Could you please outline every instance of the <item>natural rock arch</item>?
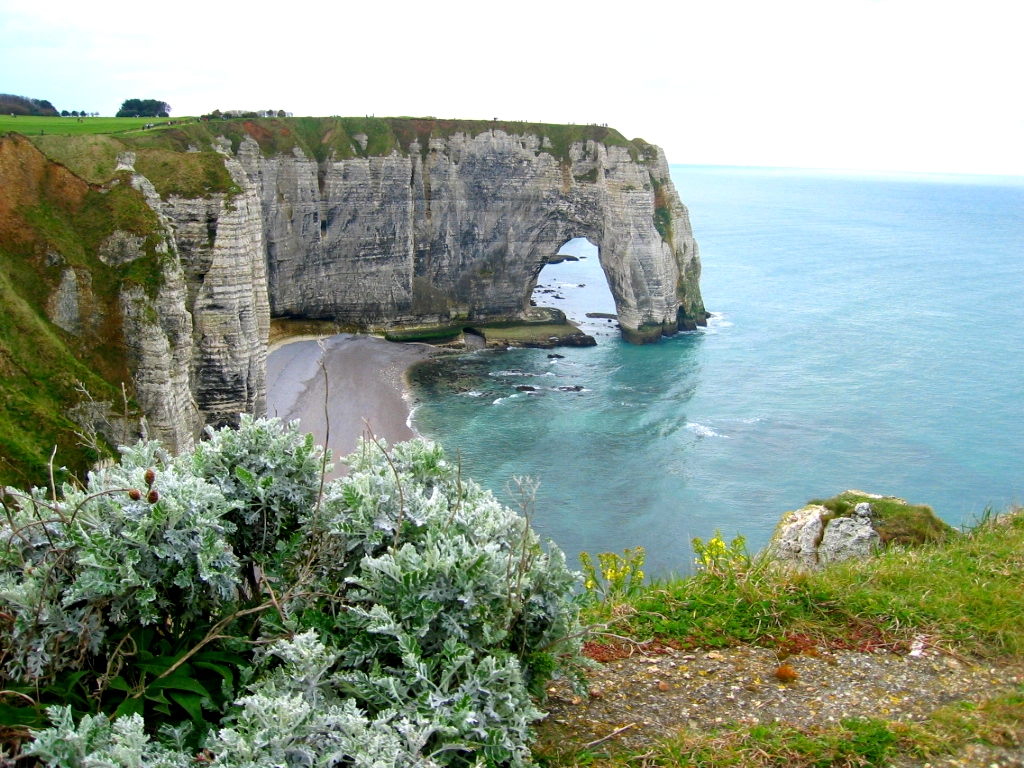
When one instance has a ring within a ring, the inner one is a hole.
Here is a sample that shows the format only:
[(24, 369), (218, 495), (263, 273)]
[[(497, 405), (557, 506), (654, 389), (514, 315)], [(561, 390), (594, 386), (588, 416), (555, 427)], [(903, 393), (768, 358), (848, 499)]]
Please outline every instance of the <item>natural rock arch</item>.
[(686, 210), (674, 189), (663, 154), (654, 145), (610, 146), (591, 140), (570, 145), (564, 158), (556, 157), (546, 136), (490, 130), (473, 136), (463, 133), (409, 145), (408, 153), (317, 162), (300, 153), (263, 159), (243, 142), (239, 155), (262, 190), (271, 310), (273, 315), (321, 319), (385, 328), (521, 318), (540, 271), (564, 241), (584, 236), (596, 245), (616, 304), (624, 337), (642, 343), (706, 322), (699, 289), (699, 257)]

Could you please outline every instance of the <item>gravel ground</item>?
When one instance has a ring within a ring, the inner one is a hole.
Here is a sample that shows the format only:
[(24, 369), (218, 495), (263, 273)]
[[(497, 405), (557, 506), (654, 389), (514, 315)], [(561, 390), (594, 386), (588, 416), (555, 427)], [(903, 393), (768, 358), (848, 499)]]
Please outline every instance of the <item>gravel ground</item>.
[[(1011, 691), (1024, 681), (1024, 668), (1018, 665), (990, 667), (959, 659), (918, 643), (910, 654), (898, 655), (887, 650), (868, 653), (853, 651), (818, 652), (812, 649), (780, 660), (775, 650), (746, 646), (707, 651), (682, 651), (664, 647), (649, 649), (637, 646), (629, 657), (605, 662), (589, 673), (589, 695), (577, 696), (566, 685), (556, 684), (549, 690), (548, 715), (540, 730), (542, 740), (569, 741), (583, 747), (623, 729), (607, 740), (638, 752), (681, 729), (705, 733), (729, 723), (751, 725), (775, 721), (798, 727), (825, 726), (843, 719), (862, 716), (895, 721), (921, 721), (938, 708), (956, 701), (974, 701)], [(971, 747), (962, 755), (929, 763), (934, 768), (960, 766), (1024, 766), (1024, 750)], [(929, 764), (906, 762), (906, 766)]]

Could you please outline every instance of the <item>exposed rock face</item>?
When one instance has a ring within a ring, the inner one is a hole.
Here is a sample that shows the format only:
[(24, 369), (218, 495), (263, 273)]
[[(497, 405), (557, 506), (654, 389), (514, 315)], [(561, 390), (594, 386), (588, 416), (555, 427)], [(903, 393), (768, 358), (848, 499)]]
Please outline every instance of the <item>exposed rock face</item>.
[[(74, 268), (63, 269), (61, 282), (56, 291), (50, 298), (47, 304), (47, 314), (53, 323), (72, 335), (80, 335), (83, 327), (83, 298), (88, 297), (90, 292), (91, 282), (90, 276), (84, 270), (81, 279)], [(81, 291), (78, 283), (82, 282)]]
[(117, 230), (100, 245), (98, 256), (100, 260), (109, 265), (118, 265), (132, 261), (143, 255), (143, 244), (144, 238), (132, 235), (129, 233)]
[[(188, 448), (204, 425), (236, 424), (240, 413), (264, 414), (266, 407), (266, 359), (270, 320), (259, 202), (239, 163), (226, 156), (225, 165), (243, 191), (240, 195), (211, 194), (208, 198), (182, 198), (173, 195), (163, 201), (147, 179), (135, 174), (132, 185), (141, 190), (167, 230), (170, 247), (163, 271), (164, 284), (156, 301), (151, 303), (140, 291), (122, 294), (126, 338), (135, 359), (137, 397), (149, 417), (151, 434), (178, 450)], [(125, 167), (130, 158), (121, 156), (118, 163)]]
[(809, 505), (797, 511), (786, 513), (776, 530), (769, 547), (769, 555), (783, 564), (806, 570), (811, 570), (848, 559), (868, 557), (874, 554), (880, 546), (880, 536), (872, 524), (873, 512), (869, 503), (859, 503), (851, 517), (831, 517), (829, 509), (819, 505)]
[(242, 141), (237, 156), (263, 201), (271, 309), (274, 315), (333, 320), (380, 327), (518, 318), (527, 307), (540, 270), (569, 238), (586, 237), (600, 247), (600, 258), (617, 305), (620, 324), (629, 340), (646, 341), (706, 322), (699, 290), (699, 257), (686, 210), (673, 187), (663, 153), (649, 144), (635, 161), (626, 148), (589, 141), (572, 145), (564, 163), (543, 147), (543, 137), (492, 130), (474, 136), (458, 133), (447, 139), (430, 139), (428, 148), (413, 141), (406, 156), (360, 157), (319, 163), (296, 150), (290, 155), (261, 158), (255, 140)]
[(869, 517), (855, 516), (847, 518), (837, 518), (829, 521), (818, 549), (819, 560), (824, 564), (855, 558), (869, 557), (877, 550), (880, 540), (878, 532), (874, 530)]
[(266, 359), (270, 317), (259, 200), (236, 159), (226, 157), (225, 163), (243, 193), (236, 195), (212, 194), (209, 198), (187, 199), (172, 197), (161, 204), (160, 211), (171, 226), (187, 289), (185, 304), (192, 318), (194, 345), (192, 365), (193, 391), (204, 424), (220, 425), (237, 423), (239, 413), (264, 414), (266, 407)]
[(823, 535), (824, 521), (823, 517), (829, 511), (820, 505), (810, 505), (802, 509), (786, 513), (776, 530), (770, 545), (770, 551), (775, 559), (808, 570), (818, 567), (819, 563), (817, 549)]

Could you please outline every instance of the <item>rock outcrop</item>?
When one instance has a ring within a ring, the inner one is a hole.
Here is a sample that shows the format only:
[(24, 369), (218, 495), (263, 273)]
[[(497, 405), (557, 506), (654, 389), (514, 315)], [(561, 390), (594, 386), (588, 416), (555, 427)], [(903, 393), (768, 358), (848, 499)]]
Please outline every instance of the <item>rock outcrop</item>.
[(881, 540), (872, 523), (874, 512), (868, 502), (856, 504), (853, 514), (847, 517), (836, 517), (832, 511), (818, 504), (811, 504), (799, 510), (786, 513), (776, 530), (768, 549), (769, 555), (778, 562), (804, 570), (812, 570), (840, 561), (871, 556), (880, 548)]

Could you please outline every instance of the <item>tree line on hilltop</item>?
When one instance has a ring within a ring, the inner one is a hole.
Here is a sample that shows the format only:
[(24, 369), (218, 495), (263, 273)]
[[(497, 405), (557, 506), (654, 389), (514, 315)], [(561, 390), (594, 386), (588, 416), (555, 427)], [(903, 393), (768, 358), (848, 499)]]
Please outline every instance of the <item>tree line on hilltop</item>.
[[(39, 99), (12, 94), (0, 94), (0, 114), (16, 116), (67, 117), (99, 116), (99, 112), (90, 112), (83, 110), (58, 110), (49, 100)], [(151, 100), (129, 99), (122, 103), (121, 110), (117, 113), (118, 117), (130, 116), (147, 117), (168, 117), (170, 110), (169, 105), (159, 100)]]
[(20, 116), (59, 116), (59, 113), (50, 101), (37, 99), (11, 94), (0, 94), (0, 114), (8, 114)]

